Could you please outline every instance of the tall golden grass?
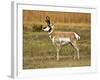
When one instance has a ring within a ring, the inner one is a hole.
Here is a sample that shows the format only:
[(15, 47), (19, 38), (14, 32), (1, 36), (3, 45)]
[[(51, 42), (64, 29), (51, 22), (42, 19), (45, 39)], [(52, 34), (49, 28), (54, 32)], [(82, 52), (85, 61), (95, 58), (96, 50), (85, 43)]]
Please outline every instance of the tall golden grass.
[(77, 24), (75, 23), (80, 24), (78, 23), (82, 24), (80, 23), (89, 24), (91, 23), (91, 14), (89, 13), (83, 13), (69, 12), (62, 12), (48, 11), (41, 11), (27, 10), (23, 10), (23, 17), (24, 25), (37, 24), (41, 24), (45, 23), (45, 17), (48, 16), (49, 16), (52, 22), (53, 23), (57, 24), (62, 23), (63, 24), (74, 23)]

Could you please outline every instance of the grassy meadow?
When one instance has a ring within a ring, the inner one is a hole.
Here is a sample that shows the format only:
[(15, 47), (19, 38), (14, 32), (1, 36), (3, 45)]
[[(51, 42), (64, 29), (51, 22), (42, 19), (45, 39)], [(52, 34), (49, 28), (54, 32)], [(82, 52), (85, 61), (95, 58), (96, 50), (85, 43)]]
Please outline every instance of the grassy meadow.
[[(78, 59), (80, 60), (76, 59), (74, 61), (73, 56), (75, 51), (71, 45), (70, 44), (66, 46), (63, 46), (60, 51), (60, 59), (58, 62), (56, 59), (56, 50), (48, 36), (47, 32), (43, 32), (41, 29), (42, 25), (43, 27), (42, 23), (40, 24), (41, 23), (37, 20), (38, 21), (37, 24), (36, 24), (30, 20), (25, 18), (24, 21), (24, 26), (23, 30), (24, 28), (23, 35), (23, 69), (29, 69), (46, 68), (51, 68), (68, 67), (73, 67), (90, 66), (91, 64), (91, 36), (90, 38), (91, 34), (91, 27), (89, 22), (85, 23), (87, 22), (79, 22), (79, 24), (77, 20), (77, 23), (73, 22), (69, 23), (65, 23), (66, 21), (65, 19), (65, 22), (55, 22), (55, 27), (55, 31), (73, 31), (80, 35), (80, 40), (78, 41), (77, 42), (78, 45), (80, 50), (80, 57), (82, 58)], [(28, 19), (30, 15), (31, 16), (30, 14), (29, 16), (27, 12), (28, 17)], [(85, 19), (87, 18), (88, 20), (87, 15)], [(41, 18), (38, 19), (41, 21)], [(26, 17), (25, 13), (24, 16), (25, 17)], [(50, 15), (49, 11), (48, 14)], [(32, 16), (34, 13), (32, 14), (31, 12)], [(42, 12), (41, 15), (43, 14)], [(50, 16), (53, 17), (55, 16)], [(72, 16), (71, 18), (73, 19)], [(33, 25), (31, 24), (34, 23)]]

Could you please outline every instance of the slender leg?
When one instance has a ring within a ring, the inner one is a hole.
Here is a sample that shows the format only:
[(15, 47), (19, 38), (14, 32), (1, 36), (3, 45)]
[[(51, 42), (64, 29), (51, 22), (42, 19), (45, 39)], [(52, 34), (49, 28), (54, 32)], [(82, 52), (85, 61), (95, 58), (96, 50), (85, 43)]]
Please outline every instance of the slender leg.
[(76, 52), (74, 52), (74, 61), (76, 58)]
[(77, 52), (77, 58), (80, 59), (79, 50), (78, 46), (77, 48), (76, 46), (75, 48)]
[(60, 44), (56, 44), (57, 54), (57, 61), (59, 61), (59, 56)]
[(59, 61), (59, 48), (57, 46), (57, 61)]
[[(70, 42), (71, 46), (75, 49), (75, 44), (71, 42), (71, 44)], [(74, 61), (76, 57), (76, 52), (74, 52)]]
[(72, 45), (76, 50), (76, 52), (78, 53), (74, 54), (74, 60), (76, 57), (77, 54), (77, 58), (80, 59), (79, 50), (78, 46), (77, 45), (75, 40), (72, 44)]

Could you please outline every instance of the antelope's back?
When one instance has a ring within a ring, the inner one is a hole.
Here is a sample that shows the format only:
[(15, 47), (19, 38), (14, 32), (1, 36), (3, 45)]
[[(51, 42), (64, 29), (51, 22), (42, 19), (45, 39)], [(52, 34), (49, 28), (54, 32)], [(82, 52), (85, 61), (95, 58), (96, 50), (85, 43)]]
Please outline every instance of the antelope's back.
[(56, 37), (75, 37), (75, 36), (74, 32), (65, 32), (58, 31), (51, 33)]

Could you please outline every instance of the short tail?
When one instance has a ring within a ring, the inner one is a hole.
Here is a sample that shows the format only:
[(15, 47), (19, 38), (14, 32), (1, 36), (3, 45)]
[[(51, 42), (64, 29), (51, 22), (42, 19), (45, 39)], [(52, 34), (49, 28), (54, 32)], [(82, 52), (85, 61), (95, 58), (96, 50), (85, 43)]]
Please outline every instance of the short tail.
[(77, 40), (80, 40), (80, 36), (78, 34), (74, 33)]

